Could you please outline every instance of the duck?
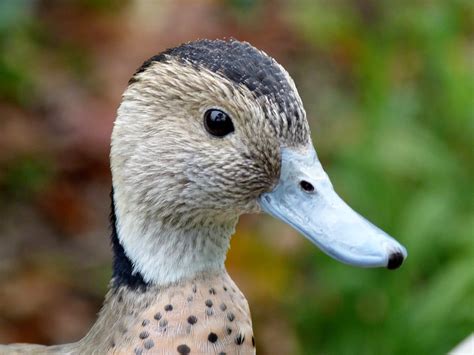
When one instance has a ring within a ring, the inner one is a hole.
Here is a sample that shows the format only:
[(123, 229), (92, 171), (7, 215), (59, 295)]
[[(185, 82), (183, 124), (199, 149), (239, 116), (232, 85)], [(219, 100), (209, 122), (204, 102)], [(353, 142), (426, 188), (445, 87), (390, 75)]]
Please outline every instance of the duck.
[(226, 271), (225, 260), (239, 217), (243, 214), (264, 212), (290, 225), (328, 255), (341, 262), (360, 267), (399, 268), (408, 255), (401, 244), (351, 209), (336, 193), (320, 162), (312, 141), (306, 113), (294, 82), (288, 73), (275, 59), (248, 43), (232, 39), (203, 40), (182, 44), (153, 56), (136, 70), (125, 89), (112, 131), (110, 157), (112, 177), (111, 210), (113, 272), (108, 291), (96, 321), (86, 335), (75, 343), (51, 346), (18, 344), (0, 346), (0, 354), (256, 354), (256, 346), (249, 306), (245, 297)]

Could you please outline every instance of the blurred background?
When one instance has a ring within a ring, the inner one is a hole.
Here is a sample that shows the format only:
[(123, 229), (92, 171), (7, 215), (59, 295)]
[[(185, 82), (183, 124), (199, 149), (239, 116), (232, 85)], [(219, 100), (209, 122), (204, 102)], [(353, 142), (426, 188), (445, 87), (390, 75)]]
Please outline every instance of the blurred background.
[(474, 330), (474, 146), (474, 3), (469, 0), (403, 0), (399, 1), (377, 0), (234, 0), (222, 1), (82, 0), (60, 1), (0, 0), (0, 343), (33, 342), (48, 344), (74, 341), (82, 337), (94, 321), (111, 275), (108, 219), (111, 182), (108, 157), (111, 128), (122, 93), (135, 69), (147, 58), (167, 48), (192, 39), (234, 37), (265, 50), (285, 66), (297, 84), (310, 120), (315, 146), (338, 192), (352, 207), (405, 244), (410, 254), (407, 261), (399, 271), (359, 269), (342, 265), (323, 254), (296, 232), (267, 216), (243, 216), (226, 262), (230, 273), (246, 295), (251, 306), (259, 354), (444, 354)]

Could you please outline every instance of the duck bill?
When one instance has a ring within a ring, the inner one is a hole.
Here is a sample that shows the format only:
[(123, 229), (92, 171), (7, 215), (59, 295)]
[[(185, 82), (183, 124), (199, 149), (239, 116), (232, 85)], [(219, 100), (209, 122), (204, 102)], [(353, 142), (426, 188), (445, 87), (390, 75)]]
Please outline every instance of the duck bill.
[(288, 148), (282, 148), (280, 180), (273, 191), (260, 195), (259, 202), (262, 210), (292, 226), (327, 254), (335, 259), (347, 264), (363, 267), (385, 267), (396, 270), (407, 256), (406, 249), (394, 239), (351, 209), (335, 192), (328, 176), (323, 169), (312, 146), (305, 151), (299, 151)]

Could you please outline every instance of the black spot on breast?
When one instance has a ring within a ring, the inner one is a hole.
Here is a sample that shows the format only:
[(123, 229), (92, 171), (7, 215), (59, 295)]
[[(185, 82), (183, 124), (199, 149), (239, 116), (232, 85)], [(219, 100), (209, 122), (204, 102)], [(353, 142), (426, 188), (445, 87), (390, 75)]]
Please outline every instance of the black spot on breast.
[(244, 343), (245, 339), (245, 335), (239, 334), (235, 339), (235, 343), (238, 345), (240, 345)]
[(164, 310), (168, 312), (173, 310), (173, 306), (170, 304), (169, 304), (165, 306), (164, 309)]
[(144, 348), (148, 350), (152, 348), (154, 345), (154, 344), (153, 340), (150, 339), (146, 340), (143, 344)]
[(223, 290), (227, 292), (227, 290), (228, 290), (226, 286), (223, 286)]
[(191, 351), (191, 350), (186, 344), (182, 344), (177, 347), (177, 349), (178, 353), (182, 355), (186, 355), (190, 353)]
[(143, 327), (147, 326), (150, 322), (148, 319), (144, 319), (146, 320), (143, 320), (142, 325)]
[(215, 289), (214, 288), (210, 288), (209, 291), (210, 294), (215, 295), (216, 293)]
[(134, 350), (134, 354), (137, 355), (142, 355), (143, 351), (143, 349), (139, 348), (135, 348)]
[(193, 285), (192, 288), (192, 292), (195, 293), (197, 292), (197, 288), (196, 285)]
[(192, 315), (188, 317), (187, 320), (189, 324), (194, 325), (197, 321), (197, 317), (193, 315)]
[(162, 314), (159, 312), (155, 314), (154, 317), (155, 320), (160, 320), (162, 318)]
[(143, 331), (139, 334), (139, 338), (141, 339), (145, 339), (149, 336), (149, 332), (145, 331)]
[(189, 303), (193, 301), (193, 296), (188, 296), (187, 299), (188, 304)]
[(162, 319), (159, 324), (160, 328), (161, 326), (162, 328), (167, 326), (168, 325), (168, 321), (166, 319)]
[(214, 313), (212, 309), (208, 308), (206, 311), (206, 315), (208, 316), (212, 316)]
[(228, 308), (227, 307), (225, 303), (223, 303), (220, 305), (220, 309), (223, 311), (224, 311)]
[(232, 332), (232, 329), (229, 327), (228, 328), (227, 326), (226, 331), (229, 336)]
[(216, 334), (212, 332), (210, 333), (209, 333), (208, 337), (208, 341), (212, 343), (215, 343), (218, 339), (218, 338), (217, 334)]
[(230, 311), (227, 315), (227, 317), (230, 322), (234, 321), (235, 317), (233, 313), (231, 312)]
[(205, 301), (205, 305), (208, 307), (212, 307), (213, 306), (213, 302), (209, 299)]
[(125, 334), (127, 331), (127, 329), (123, 323), (120, 323), (119, 326), (119, 331), (123, 334)]

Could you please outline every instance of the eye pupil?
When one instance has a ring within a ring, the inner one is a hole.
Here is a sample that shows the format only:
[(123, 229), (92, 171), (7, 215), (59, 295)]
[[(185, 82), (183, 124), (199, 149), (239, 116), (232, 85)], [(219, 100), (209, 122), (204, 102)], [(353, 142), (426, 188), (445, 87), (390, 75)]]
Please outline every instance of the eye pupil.
[(216, 109), (210, 109), (205, 112), (204, 117), (204, 121), (205, 127), (208, 132), (214, 136), (218, 137), (222, 137), (234, 131), (234, 127), (231, 118), (224, 112), (220, 110)]

